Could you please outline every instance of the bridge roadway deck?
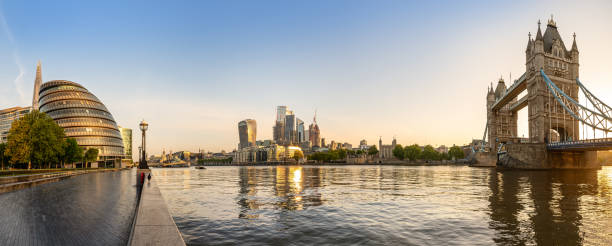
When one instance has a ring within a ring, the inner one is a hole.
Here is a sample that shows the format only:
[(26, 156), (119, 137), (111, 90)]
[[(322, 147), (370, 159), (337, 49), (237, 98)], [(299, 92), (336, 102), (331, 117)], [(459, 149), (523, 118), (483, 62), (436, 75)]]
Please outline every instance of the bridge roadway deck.
[(78, 176), (57, 182), (40, 185), (0, 195), (0, 245), (126, 245), (129, 239), (137, 198), (135, 170), (126, 171), (95, 173)]
[(547, 144), (547, 150), (552, 151), (597, 151), (612, 150), (612, 138), (602, 138), (600, 139), (595, 139), (575, 141), (561, 142), (551, 143)]

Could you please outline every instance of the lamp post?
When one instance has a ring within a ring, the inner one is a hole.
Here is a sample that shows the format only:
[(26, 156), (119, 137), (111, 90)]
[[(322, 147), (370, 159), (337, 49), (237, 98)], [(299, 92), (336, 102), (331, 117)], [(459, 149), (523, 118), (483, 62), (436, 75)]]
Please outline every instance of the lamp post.
[(143, 120), (142, 120), (139, 125), (142, 133), (141, 156), (141, 158), (139, 164), (139, 169), (149, 169), (146, 159), (146, 131), (148, 128), (148, 123)]

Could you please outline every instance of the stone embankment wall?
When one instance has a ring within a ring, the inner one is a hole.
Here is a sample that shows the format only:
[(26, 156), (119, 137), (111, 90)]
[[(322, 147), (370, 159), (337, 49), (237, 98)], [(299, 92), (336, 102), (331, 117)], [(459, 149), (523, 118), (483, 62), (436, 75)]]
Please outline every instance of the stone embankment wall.
[(578, 152), (566, 151), (547, 151), (545, 144), (540, 144), (526, 143), (524, 144), (510, 144), (506, 145), (506, 154), (500, 157), (499, 163), (502, 167), (522, 169), (597, 169), (601, 167), (597, 162), (597, 153), (592, 151), (582, 151)]
[(493, 152), (478, 152), (474, 154), (474, 160), (472, 160), (472, 164), (469, 166), (480, 167), (496, 167), (497, 161), (497, 154)]

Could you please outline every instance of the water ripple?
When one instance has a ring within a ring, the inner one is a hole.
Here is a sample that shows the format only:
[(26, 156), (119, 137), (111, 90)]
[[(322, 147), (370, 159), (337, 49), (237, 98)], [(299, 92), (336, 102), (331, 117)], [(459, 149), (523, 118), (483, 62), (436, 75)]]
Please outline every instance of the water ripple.
[(545, 245), (603, 245), (612, 240), (612, 168), (608, 167), (598, 171), (502, 171), (464, 167), (336, 166), (330, 167), (302, 166), (284, 167), (210, 167), (205, 170), (189, 169), (154, 169), (153, 173), (170, 208), (179, 229), (189, 245), (489, 245), (493, 244), (510, 245), (540, 244)]

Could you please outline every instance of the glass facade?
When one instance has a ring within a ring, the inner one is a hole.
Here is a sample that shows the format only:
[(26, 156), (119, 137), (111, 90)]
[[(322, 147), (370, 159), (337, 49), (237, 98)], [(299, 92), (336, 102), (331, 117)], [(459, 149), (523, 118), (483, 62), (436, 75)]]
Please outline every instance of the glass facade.
[(132, 129), (128, 128), (119, 127), (119, 130), (121, 134), (123, 142), (124, 150), (124, 159), (127, 160), (132, 161)]
[(31, 107), (14, 107), (3, 110), (0, 110), (0, 143), (6, 143), (7, 139), (8, 133), (14, 120), (18, 119), (31, 111)]
[(239, 144), (239, 148), (243, 148), (252, 146), (256, 146), (256, 121), (252, 119), (245, 119), (247, 120), (240, 121), (238, 124), (239, 138), (240, 142)]
[[(116, 123), (113, 117), (101, 101), (80, 84), (74, 82), (62, 80), (55, 80), (44, 83), (41, 87), (39, 93), (40, 97), (39, 102), (40, 111), (46, 113), (58, 123), (65, 131), (67, 137), (74, 138), (80, 146), (87, 148), (95, 148), (99, 150), (99, 161), (118, 161), (124, 158), (125, 154), (124, 149), (124, 141)], [(131, 129), (130, 132), (130, 143), (129, 147), (131, 153)]]

